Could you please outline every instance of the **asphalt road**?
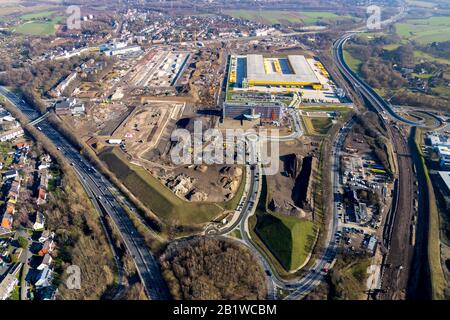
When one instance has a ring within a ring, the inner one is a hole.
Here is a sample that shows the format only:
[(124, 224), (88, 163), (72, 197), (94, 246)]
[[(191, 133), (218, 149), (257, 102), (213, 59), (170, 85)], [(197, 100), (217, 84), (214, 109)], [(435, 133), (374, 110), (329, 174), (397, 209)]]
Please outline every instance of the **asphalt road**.
[(369, 85), (356, 74), (351, 69), (346, 63), (343, 56), (343, 48), (348, 40), (356, 34), (354, 33), (350, 33), (345, 35), (336, 41), (333, 46), (333, 55), (334, 61), (337, 66), (346, 79), (351, 83), (355, 90), (360, 92), (369, 102), (383, 114), (388, 116), (395, 121), (414, 126), (425, 126), (423, 122), (418, 122), (412, 121), (401, 116), (396, 112), (390, 103), (389, 103), (375, 92)]
[[(300, 278), (289, 280), (281, 279), (276, 272), (274, 272), (265, 253), (258, 249), (251, 239), (249, 233), (248, 220), (250, 216), (254, 214), (259, 200), (262, 186), (262, 172), (261, 162), (256, 165), (251, 167), (251, 178), (248, 190), (244, 193), (245, 198), (239, 219), (231, 226), (221, 231), (220, 234), (228, 233), (236, 227), (239, 228), (242, 237), (242, 241), (248, 246), (260, 261), (269, 279), (269, 298), (275, 298), (275, 286), (291, 292), (285, 299), (292, 300), (301, 299), (313, 290), (323, 279), (325, 274), (324, 270), (332, 263), (335, 257), (336, 242), (336, 233), (338, 226), (337, 198), (337, 193), (334, 192), (333, 200), (334, 204), (333, 209), (333, 218), (330, 219), (326, 241), (327, 245), (322, 254), (304, 276)], [(333, 156), (331, 177), (332, 179), (332, 190), (338, 189), (339, 177), (339, 155), (347, 130), (341, 130), (333, 147)], [(301, 136), (303, 133), (297, 111), (293, 108), (289, 108), (287, 112), (291, 117), (293, 123), (294, 131), (291, 135), (279, 137), (274, 140), (285, 141), (293, 140)], [(349, 121), (345, 126), (351, 126), (354, 121)]]
[(384, 293), (380, 298), (391, 299), (403, 298), (407, 289), (408, 284), (409, 272), (413, 255), (413, 247), (410, 241), (410, 226), (414, 212), (413, 208), (414, 192), (413, 184), (414, 180), (414, 175), (412, 171), (412, 161), (409, 148), (404, 135), (399, 130), (398, 126), (386, 121), (387, 116), (395, 122), (401, 123), (412, 126), (426, 127), (425, 123), (411, 121), (402, 117), (393, 109), (392, 105), (380, 96), (351, 70), (343, 58), (343, 48), (345, 44), (354, 35), (351, 33), (344, 36), (336, 41), (333, 48), (334, 60), (341, 72), (353, 86), (355, 90), (359, 92), (377, 112), (383, 115), (383, 119), (393, 143), (393, 147), (397, 162), (397, 179), (395, 192), (396, 196), (388, 221), (384, 228), (388, 228), (386, 246), (388, 251), (382, 271), (382, 285)]
[[(51, 125), (45, 118), (36, 127), (49, 138), (61, 152), (74, 168), (89, 196), (97, 209), (101, 209), (100, 216), (104, 213), (109, 215), (119, 231), (122, 237), (126, 247), (132, 257), (143, 285), (146, 293), (150, 299), (157, 300), (166, 300), (171, 298), (169, 291), (166, 284), (161, 275), (160, 266), (156, 257), (152, 255), (142, 235), (138, 232), (133, 223), (123, 208), (116, 199), (111, 190), (115, 190), (114, 194), (119, 194), (113, 185), (102, 175), (90, 166), (89, 162), (55, 129)], [(32, 121), (39, 118), (39, 114), (22, 100), (4, 88), (0, 86), (0, 93), (6, 97), (19, 109)], [(135, 212), (136, 208), (130, 207), (130, 210)]]

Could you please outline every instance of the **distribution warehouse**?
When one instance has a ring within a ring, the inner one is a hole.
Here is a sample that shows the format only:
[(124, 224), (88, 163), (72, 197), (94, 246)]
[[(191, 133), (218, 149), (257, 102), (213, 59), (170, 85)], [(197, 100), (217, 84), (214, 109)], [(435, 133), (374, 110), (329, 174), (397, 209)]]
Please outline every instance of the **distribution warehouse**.
[(282, 57), (265, 57), (260, 54), (250, 54), (246, 55), (230, 55), (227, 86), (227, 98), (223, 106), (223, 117), (238, 119), (255, 119), (260, 118), (265, 121), (277, 121), (281, 118), (283, 106), (287, 99), (292, 100), (293, 95), (299, 97), (299, 99), (324, 101), (331, 98), (333, 102), (338, 101), (329, 85), (329, 75), (320, 61), (300, 55), (290, 55)]
[[(295, 88), (310, 87), (314, 89), (321, 89), (323, 84), (321, 80), (313, 69), (312, 64), (314, 60), (310, 61), (301, 55), (290, 55), (285, 58), (267, 58), (257, 54), (250, 54), (246, 56), (232, 56), (229, 82), (234, 84), (237, 83), (243, 87), (266, 86), (276, 86), (290, 88)], [(324, 74), (326, 72), (323, 68)]]

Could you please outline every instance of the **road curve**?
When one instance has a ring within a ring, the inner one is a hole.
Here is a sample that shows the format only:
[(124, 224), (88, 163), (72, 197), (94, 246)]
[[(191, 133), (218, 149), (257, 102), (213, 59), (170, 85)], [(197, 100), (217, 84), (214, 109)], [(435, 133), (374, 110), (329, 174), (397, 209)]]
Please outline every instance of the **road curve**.
[(357, 33), (351, 32), (336, 40), (333, 46), (333, 58), (335, 63), (345, 78), (351, 83), (355, 90), (359, 91), (379, 112), (384, 112), (394, 120), (409, 125), (414, 126), (425, 127), (424, 121), (417, 122), (404, 118), (395, 111), (392, 105), (383, 98), (362, 79), (349, 67), (345, 61), (343, 53), (344, 51), (344, 47), (347, 41)]

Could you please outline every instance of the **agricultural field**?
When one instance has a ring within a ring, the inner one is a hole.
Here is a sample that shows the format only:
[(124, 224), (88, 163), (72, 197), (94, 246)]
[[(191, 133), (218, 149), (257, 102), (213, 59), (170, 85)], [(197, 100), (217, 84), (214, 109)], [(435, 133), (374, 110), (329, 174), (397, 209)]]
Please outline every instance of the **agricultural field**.
[(237, 204), (243, 192), (245, 182), (241, 184), (235, 196), (230, 200), (224, 203), (202, 202), (189, 202), (181, 199), (143, 168), (135, 165), (129, 164), (120, 150), (114, 149), (103, 152), (100, 156), (102, 160), (106, 163), (108, 167), (127, 188), (147, 207), (165, 222), (173, 224), (190, 225), (197, 225), (211, 221), (225, 210), (233, 210)]
[(412, 0), (407, 0), (408, 5), (413, 6), (411, 7), (428, 8), (428, 9), (436, 7), (436, 3), (435, 3), (431, 1)]
[(313, 11), (309, 12), (294, 11), (266, 10), (226, 10), (224, 13), (233, 17), (254, 21), (266, 24), (298, 24), (313, 25), (321, 22), (354, 19), (348, 15), (343, 15), (341, 16), (331, 12), (317, 12)]
[(17, 3), (13, 3), (13, 1), (0, 1), (0, 16), (18, 15), (22, 14), (22, 15), (35, 13), (53, 9), (57, 8), (56, 7), (56, 2), (55, 5), (44, 5), (26, 6), (22, 6), (17, 0)]
[(418, 50), (414, 50), (414, 59), (416, 63), (420, 63), (422, 61), (427, 61), (440, 63), (449, 65), (450, 67), (450, 59), (439, 58), (425, 52)]
[(408, 20), (403, 23), (398, 23), (396, 26), (396, 33), (401, 37), (406, 40), (411, 41), (417, 41), (418, 43), (425, 44), (435, 42), (439, 42), (450, 41), (450, 17), (446, 16), (441, 16), (437, 17), (433, 17), (425, 19), (420, 19)]

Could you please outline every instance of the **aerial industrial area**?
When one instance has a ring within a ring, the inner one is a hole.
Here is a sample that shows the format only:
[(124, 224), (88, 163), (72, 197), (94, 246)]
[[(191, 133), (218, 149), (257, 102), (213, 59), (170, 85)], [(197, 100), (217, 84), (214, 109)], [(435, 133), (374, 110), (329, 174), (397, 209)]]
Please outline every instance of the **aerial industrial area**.
[[(450, 1), (345, 1), (341, 0), (295, 1), (73, 1), (0, 0), (0, 170), (2, 177), (0, 193), (0, 299), (9, 300), (448, 300), (450, 296), (450, 31), (450, 7)], [(428, 34), (420, 34), (426, 24)]]

